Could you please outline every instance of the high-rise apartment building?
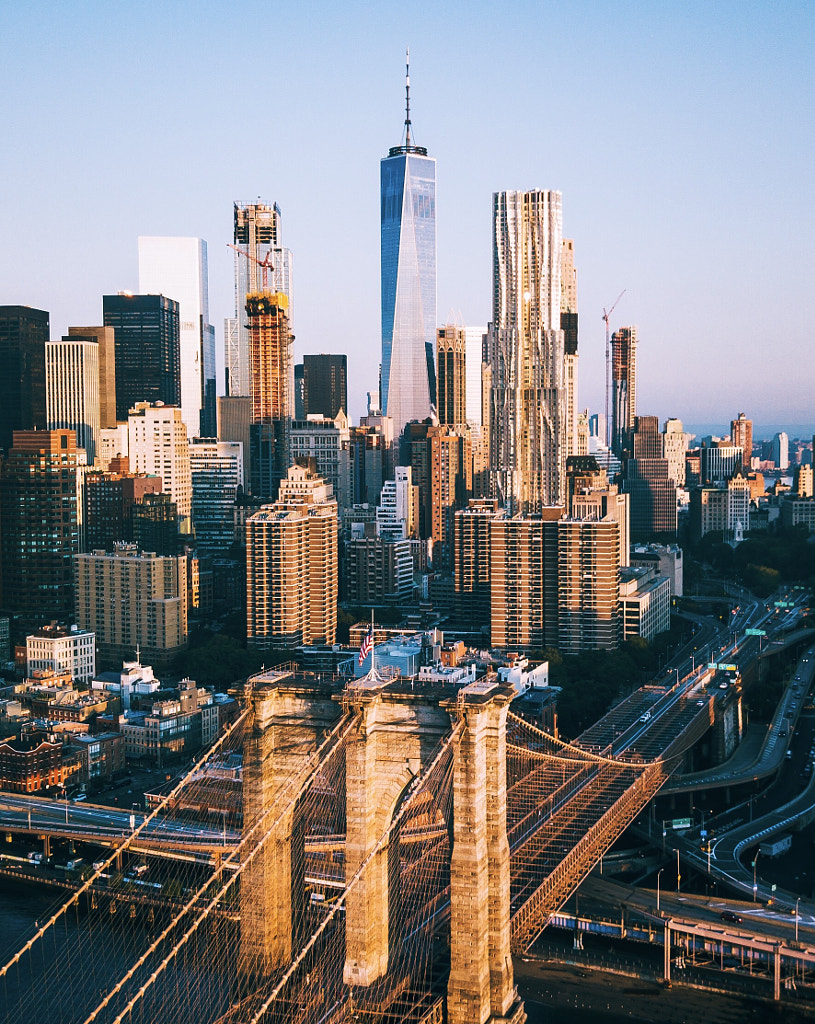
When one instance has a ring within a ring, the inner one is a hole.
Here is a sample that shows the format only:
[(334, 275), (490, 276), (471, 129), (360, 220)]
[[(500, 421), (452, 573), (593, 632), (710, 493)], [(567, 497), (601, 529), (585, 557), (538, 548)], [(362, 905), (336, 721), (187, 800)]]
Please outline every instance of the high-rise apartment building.
[(637, 329), (635, 325), (621, 328), (612, 334), (611, 342), (612, 384), (612, 426), (611, 446), (614, 453), (622, 460), (632, 455), (632, 435), (636, 413), (636, 375)]
[(266, 505), (246, 520), (247, 564), (247, 638), (250, 645), (259, 649), (286, 648), (316, 644), (333, 644), (336, 636), (338, 569), (337, 507), (329, 486), (317, 475), (312, 466), (290, 466), (286, 480), (281, 481), (279, 498), (275, 504)]
[(651, 540), (660, 535), (670, 539), (675, 536), (677, 529), (677, 505), (676, 484), (669, 475), (668, 461), (662, 458), (634, 458), (626, 460), (625, 475), (621, 482), (621, 490), (630, 496), (630, 519), (632, 540)]
[(49, 338), (49, 313), (24, 306), (0, 306), (0, 364), (4, 368), (0, 377), (0, 450), (7, 451), (12, 446), (13, 431), (44, 428), (46, 423), (45, 346)]
[(562, 517), (563, 507), (543, 510), (541, 515), (508, 517), (499, 513), (490, 523), (491, 642), (494, 646), (511, 649), (555, 646), (565, 653), (617, 648), (621, 637), (620, 610), (620, 552), (619, 523), (613, 519), (582, 519)]
[(243, 471), (243, 487), (247, 488), (250, 478), (249, 460), (250, 444), (250, 429), (252, 408), (251, 403), (251, 397), (247, 396), (219, 396), (217, 400), (217, 436), (220, 441), (241, 443), (242, 447)]
[(160, 477), (163, 482), (163, 489), (177, 505), (179, 518), (188, 520), (191, 514), (192, 494), (189, 447), (186, 430), (179, 408), (160, 404), (152, 405), (139, 401), (128, 416), (128, 447), (130, 468), (135, 472)]
[(132, 540), (131, 508), (142, 501), (147, 494), (162, 493), (162, 481), (160, 477), (129, 473), (127, 469), (91, 472), (86, 475), (83, 490), (84, 514), (84, 550), (112, 550), (115, 543)]
[(742, 449), (742, 464), (745, 474), (751, 470), (753, 426), (752, 420), (748, 419), (742, 411), (735, 420), (731, 421), (731, 442)]
[(561, 307), (560, 326), (564, 336), (564, 374), (566, 397), (566, 458), (578, 454), (577, 424), (578, 412), (578, 335), (577, 290), (577, 274), (574, 262), (574, 242), (570, 239), (563, 239), (562, 246), (561, 289)]
[(622, 638), (622, 624), (620, 614), (620, 523), (609, 517), (601, 519), (591, 518), (584, 519), (570, 518), (557, 522), (557, 614), (558, 620), (557, 647), (564, 653), (617, 648)]
[(207, 242), (200, 238), (186, 237), (140, 236), (138, 240), (139, 289), (142, 294), (162, 294), (177, 301), (179, 309), (180, 406), (189, 437), (201, 435), (211, 437), (215, 432), (216, 371), (215, 360), (215, 331), (209, 320)]
[(347, 355), (318, 354), (314, 355), (305, 354), (303, 364), (303, 393), (304, 417), (318, 415), (334, 420), (342, 410), (348, 416), (347, 377)]
[(433, 568), (453, 569), (454, 516), (457, 511), (466, 507), (472, 495), (472, 451), (468, 432), (444, 426), (430, 428), (427, 439), (428, 451), (429, 483), (427, 494), (428, 507), (429, 536), (433, 543)]
[(178, 302), (163, 295), (135, 295), (121, 291), (116, 295), (103, 295), (103, 316), (105, 327), (113, 327), (115, 340), (116, 415), (118, 421), (126, 421), (130, 409), (140, 402), (162, 402), (167, 405), (179, 406), (181, 398), (179, 333), (180, 328)]
[(390, 606), (408, 603), (414, 595), (413, 564), (410, 541), (406, 539), (391, 539), (375, 535), (372, 526), (361, 535), (354, 535), (344, 544), (343, 579), (345, 598), (351, 604), (368, 608), (374, 606)]
[(617, 485), (609, 483), (605, 469), (600, 466), (595, 456), (571, 457), (567, 463), (567, 472), (569, 499), (569, 512), (572, 518), (582, 520), (596, 520), (613, 519), (619, 524), (620, 566), (628, 566), (630, 550), (630, 499), (628, 493), (621, 493)]
[(478, 629), (490, 623), (491, 550), (490, 545), (490, 525), (497, 516), (505, 517), (505, 513), (499, 510), (497, 501), (493, 499), (474, 499), (470, 500), (468, 507), (455, 512), (454, 567), (456, 612), (459, 620), (471, 629)]
[(385, 482), (381, 488), (380, 503), (376, 510), (376, 535), (392, 539), (416, 538), (418, 534), (418, 487), (413, 483), (411, 466), (396, 466), (394, 474), (394, 478)]
[(253, 496), (267, 498), (276, 498), (281, 480), (285, 478), (289, 460), (288, 437), (293, 407), (293, 366), (291, 348), (294, 339), (289, 327), (287, 296), (282, 293), (258, 292), (246, 295), (246, 311), (249, 325), (250, 389), (252, 408), (250, 431), (250, 485)]
[(775, 465), (776, 469), (784, 470), (788, 468), (789, 464), (789, 438), (787, 433), (782, 431), (775, 434), (771, 442), (772, 460)]
[(115, 428), (117, 423), (116, 410), (115, 345), (115, 333), (113, 327), (68, 327), (68, 335), (70, 339), (85, 339), (95, 341), (97, 346), (99, 373), (99, 411), (100, 429)]
[(663, 431), (663, 456), (668, 463), (668, 477), (673, 480), (677, 487), (684, 487), (686, 479), (686, 470), (685, 466), (689, 435), (684, 432), (682, 421), (676, 418), (666, 420)]
[(465, 396), (465, 414), (467, 423), (480, 427), (487, 427), (490, 419), (486, 413), (489, 408), (489, 377), (485, 372), (485, 344), (487, 332), (487, 326), (465, 326), (463, 330), (465, 335), (465, 369), (466, 373)]
[(100, 428), (100, 400), (99, 345), (95, 339), (76, 337), (63, 337), (61, 341), (46, 342), (46, 429), (73, 429), (76, 435), (77, 447), (85, 451), (88, 465), (93, 465), (97, 452)]
[(726, 481), (732, 477), (742, 465), (743, 451), (741, 447), (721, 441), (717, 441), (710, 444), (704, 444), (700, 450), (700, 467), (701, 479), (704, 484), (709, 484)]
[(238, 489), (243, 487), (243, 455), (241, 442), (196, 438), (190, 442), (190, 464), (192, 488), (192, 514), (197, 548), (201, 553), (211, 555), (225, 555), (235, 538), (234, 512)]
[(435, 159), (428, 157), (426, 148), (414, 144), (411, 132), (408, 75), (403, 143), (392, 148), (380, 164), (381, 234), (381, 324), (382, 332), (381, 409), (393, 419), (396, 436), (400, 435), (408, 422), (428, 418), (435, 401), (436, 277), (436, 256)]
[(437, 330), (436, 335), (437, 361), (437, 410), (439, 422), (451, 426), (462, 427), (467, 421), (467, 342), (465, 328), (454, 325), (448, 325)]
[(654, 416), (636, 416), (633, 421), (633, 436), (632, 453), (634, 458), (651, 459), (663, 459), (663, 442), (658, 426), (658, 418)]
[(488, 361), (491, 373), (490, 438), (494, 496), (513, 511), (533, 512), (565, 501), (566, 420), (565, 345), (561, 322), (562, 211), (559, 191), (508, 192), (493, 195), (493, 317), (488, 336)]
[[(250, 394), (251, 359), (249, 326), (245, 314), (247, 296), (265, 290), (286, 295), (289, 319), (293, 314), (292, 271), (292, 255), (290, 250), (282, 245), (281, 212), (278, 204), (269, 205), (262, 202), (248, 203), (236, 201), (233, 205), (234, 234), (232, 239), (237, 250), (234, 257), (235, 303), (236, 316), (225, 321), (225, 365), (227, 394), (231, 396), (246, 396)], [(266, 264), (266, 283), (264, 284), (263, 272), (259, 264)]]
[(346, 414), (341, 411), (334, 419), (317, 415), (310, 415), (303, 421), (292, 421), (288, 437), (289, 460), (293, 463), (311, 458), (315, 460), (316, 472), (330, 485), (340, 513), (352, 504), (350, 425)]
[(131, 521), (133, 542), (139, 550), (165, 556), (173, 556), (179, 554), (179, 545), (178, 512), (176, 504), (167, 493), (149, 493), (144, 495), (142, 501), (131, 506)]
[(32, 622), (64, 621), (73, 614), (73, 558), (79, 546), (77, 495), (77, 455), (75, 434), (73, 430), (14, 431), (12, 444), (0, 466), (0, 547), (3, 608)]
[(557, 635), (557, 587), (556, 583), (557, 543), (556, 523), (565, 511), (563, 506), (545, 509), (533, 516), (498, 514), (490, 521), (490, 576), (491, 642), (493, 646), (515, 650), (527, 648), (541, 649), (554, 642)]
[(111, 667), (119, 667), (123, 661), (132, 661), (138, 648), (145, 663), (166, 669), (174, 657), (186, 647), (188, 633), (186, 556), (165, 557), (152, 553), (142, 553), (133, 545), (121, 545), (112, 553), (98, 551), (80, 554), (75, 558), (76, 578), (76, 620), (81, 627), (96, 633), (99, 658)]

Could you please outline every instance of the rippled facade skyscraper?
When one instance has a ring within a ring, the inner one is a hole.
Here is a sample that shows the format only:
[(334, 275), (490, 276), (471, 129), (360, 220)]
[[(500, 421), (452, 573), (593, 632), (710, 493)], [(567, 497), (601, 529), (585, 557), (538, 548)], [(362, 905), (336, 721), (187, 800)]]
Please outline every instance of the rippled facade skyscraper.
[(513, 512), (538, 513), (543, 507), (565, 505), (565, 465), (567, 449), (567, 390), (565, 376), (565, 339), (561, 324), (562, 294), (562, 204), (560, 191), (499, 192), (493, 196), (493, 320), (488, 329), (487, 352), (491, 381), (490, 404), (490, 459), (493, 496)]
[(394, 420), (395, 434), (400, 434), (409, 421), (426, 419), (435, 405), (436, 257), (435, 159), (428, 157), (426, 149), (415, 145), (411, 137), (408, 76), (404, 143), (391, 149), (381, 163), (381, 308), (382, 334), (381, 401), (383, 412)]

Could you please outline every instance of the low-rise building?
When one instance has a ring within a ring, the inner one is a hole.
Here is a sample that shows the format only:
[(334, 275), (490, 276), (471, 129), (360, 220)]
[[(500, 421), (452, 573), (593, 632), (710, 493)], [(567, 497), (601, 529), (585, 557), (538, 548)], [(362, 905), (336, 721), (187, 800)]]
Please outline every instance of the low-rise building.
[(69, 746), (70, 750), (76, 753), (79, 766), (75, 781), (86, 786), (98, 786), (103, 784), (124, 768), (125, 762), (125, 737), (119, 732), (103, 732), (95, 734), (86, 733), (72, 736)]
[(26, 656), (28, 673), (43, 669), (70, 673), (72, 681), (82, 687), (89, 686), (96, 670), (96, 637), (94, 632), (81, 629), (76, 624), (69, 627), (56, 624), (51, 624), (26, 637)]
[(79, 770), (79, 761), (75, 754), (70, 752), (56, 735), (45, 731), (33, 722), (23, 726), (19, 738), (11, 738), (0, 741), (0, 789), (8, 792), (31, 793), (62, 788)]
[(623, 628), (623, 641), (636, 636), (648, 640), (670, 628), (671, 587), (669, 579), (656, 574), (653, 568), (643, 566), (638, 568), (631, 567), (621, 570), (620, 596)]

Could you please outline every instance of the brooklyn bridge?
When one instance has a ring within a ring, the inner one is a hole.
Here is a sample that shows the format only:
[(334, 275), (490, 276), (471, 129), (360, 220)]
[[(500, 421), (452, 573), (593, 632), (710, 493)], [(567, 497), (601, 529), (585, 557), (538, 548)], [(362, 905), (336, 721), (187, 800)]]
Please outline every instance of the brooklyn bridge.
[[(461, 688), (370, 675), (340, 687), (332, 680), (282, 669), (261, 673), (246, 682), (241, 718), (183, 777), (122, 835), (107, 837), (108, 852), (0, 970), (0, 997), (9, 1021), (122, 1022), (180, 1021), (219, 1024), (371, 1022), (521, 1023), (527, 1018), (513, 980), (513, 956), (525, 952), (600, 858), (650, 801), (691, 744), (711, 725), (712, 707), (693, 697), (692, 679), (649, 691), (647, 716), (635, 695), (571, 745), (512, 713), (513, 685), (491, 678)], [(67, 822), (63, 834), (88, 842), (105, 831)]]

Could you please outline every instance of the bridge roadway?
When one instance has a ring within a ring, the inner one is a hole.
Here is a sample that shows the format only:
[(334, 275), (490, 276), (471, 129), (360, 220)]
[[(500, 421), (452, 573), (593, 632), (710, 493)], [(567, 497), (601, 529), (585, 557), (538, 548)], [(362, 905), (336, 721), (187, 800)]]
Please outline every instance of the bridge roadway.
[[(561, 758), (561, 764), (577, 768), (578, 779), (566, 798), (557, 801), (557, 781), (550, 778), (533, 794), (537, 804), (549, 804), (545, 813), (533, 813), (531, 825), (512, 842), (513, 909), (529, 911), (528, 898), (536, 887), (549, 893), (538, 899), (541, 926), (583, 878), (606, 849), (638, 813), (655, 791), (651, 782), (631, 799), (647, 760), (674, 756), (704, 733), (712, 720), (712, 697), (702, 691), (708, 670), (695, 664), (700, 659), (730, 658), (738, 648), (739, 632), (765, 622), (771, 613), (756, 602), (736, 611), (730, 624), (714, 636), (712, 624), (703, 625), (697, 640), (706, 639), (700, 649), (691, 651), (687, 644), (672, 686), (644, 687), (580, 737), (570, 753)], [(0, 826), (36, 835), (47, 834), (114, 845), (128, 836), (144, 819), (140, 813), (86, 804), (66, 804), (7, 794), (0, 796)], [(200, 856), (217, 859), (239, 840), (237, 831), (158, 818), (151, 823), (138, 850), (165, 856)], [(320, 853), (337, 852), (338, 837), (308, 837), (309, 875), (319, 876)], [(574, 766), (574, 759), (580, 747), (605, 756), (598, 762)], [(342, 883), (343, 863), (332, 855), (332, 870), (325, 873), (325, 883)], [(525, 802), (513, 808), (513, 790), (508, 791), (508, 818), (523, 819)], [(602, 821), (604, 831), (595, 828)]]

